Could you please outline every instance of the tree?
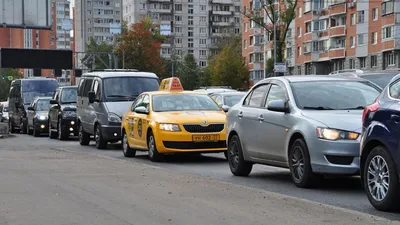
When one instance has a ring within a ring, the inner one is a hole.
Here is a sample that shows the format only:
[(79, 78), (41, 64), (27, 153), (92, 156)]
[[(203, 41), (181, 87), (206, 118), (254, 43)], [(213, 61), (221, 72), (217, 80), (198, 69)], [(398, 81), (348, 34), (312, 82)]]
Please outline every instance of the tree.
[[(254, 9), (250, 10), (245, 10), (241, 13), (250, 20), (259, 25), (269, 36), (272, 41), (274, 38), (274, 27), (277, 23), (276, 30), (276, 48), (276, 58), (277, 62), (284, 62), (284, 54), (286, 46), (285, 43), (286, 38), (291, 22), (295, 19), (296, 11), (298, 0), (279, 0), (281, 5), (282, 3), (283, 5), (278, 12), (275, 9), (275, 0), (259, 0), (254, 2)], [(264, 14), (266, 18), (269, 22), (264, 22)], [(272, 51), (275, 51), (273, 48)]]
[[(6, 101), (8, 97), (10, 87), (12, 80), (9, 80), (8, 77), (13, 77), (13, 79), (15, 79), (22, 78), (22, 74), (16, 69), (2, 68), (0, 68), (0, 101)], [(4, 76), (4, 80), (3, 78)]]
[[(103, 42), (98, 43), (94, 38), (95, 37), (91, 37), (87, 44), (87, 53), (83, 59), (82, 58), (82, 63), (89, 68), (94, 69), (106, 69), (112, 67), (113, 63), (113, 56), (112, 54), (110, 59), (110, 55), (106, 54), (93, 54), (96, 53), (113, 53), (113, 45), (103, 41)], [(110, 61), (111, 59), (111, 65), (110, 65)]]
[(176, 61), (177, 73), (176, 73), (180, 80), (185, 90), (192, 90), (198, 87), (199, 81), (199, 79), (201, 75), (201, 70), (199, 66), (197, 64), (195, 57), (191, 54), (187, 54), (184, 58), (182, 62), (180, 61)]
[(166, 72), (163, 66), (163, 61), (160, 55), (161, 44), (164, 39), (159, 33), (158, 27), (154, 26), (149, 18), (144, 18), (138, 23), (131, 25), (130, 29), (126, 31), (126, 33), (122, 35), (117, 45), (115, 50), (119, 56), (120, 65), (124, 64), (124, 68), (137, 69), (141, 71), (153, 72), (157, 74), (162, 74)]
[(228, 40), (225, 46), (214, 58), (209, 60), (209, 64), (207, 70), (206, 70), (211, 79), (212, 85), (229, 85), (236, 89), (236, 88), (240, 88), (247, 87), (249, 83), (249, 77), (248, 70), (243, 60), (241, 52), (241, 38), (238, 36), (234, 36)]

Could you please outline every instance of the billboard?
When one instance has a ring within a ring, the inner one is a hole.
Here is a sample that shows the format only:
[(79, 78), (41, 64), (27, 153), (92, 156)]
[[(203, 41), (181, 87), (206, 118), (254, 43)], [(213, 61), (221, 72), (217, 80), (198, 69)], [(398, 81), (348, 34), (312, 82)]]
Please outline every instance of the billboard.
[(170, 36), (171, 34), (171, 25), (169, 24), (160, 24), (160, 34), (164, 36)]
[(73, 54), (72, 50), (59, 50), (37, 49), (31, 49), (9, 48), (0, 48), (0, 68), (15, 68), (38, 69), (73, 69)]
[(51, 0), (0, 0), (0, 24), (5, 25), (2, 27), (28, 28), (26, 29), (51, 29)]

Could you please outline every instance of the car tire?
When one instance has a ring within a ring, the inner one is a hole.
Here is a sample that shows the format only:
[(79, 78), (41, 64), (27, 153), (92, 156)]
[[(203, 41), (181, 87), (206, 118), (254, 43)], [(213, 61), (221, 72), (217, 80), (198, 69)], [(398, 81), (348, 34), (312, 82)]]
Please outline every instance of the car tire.
[(239, 135), (234, 135), (229, 139), (228, 146), (228, 151), (227, 151), (229, 166), (232, 173), (236, 176), (248, 176), (251, 172), (253, 167), (252, 163), (245, 160), (244, 158), (240, 140), (238, 136)]
[(62, 126), (62, 120), (60, 117), (57, 124), (57, 131), (58, 139), (61, 140), (67, 140), (69, 135)]
[(124, 130), (122, 136), (123, 136), (122, 140), (122, 144), (123, 152), (125, 157), (135, 157), (136, 153), (136, 149), (134, 149), (129, 146), (128, 137)]
[[(388, 153), (387, 149), (383, 146), (374, 147), (367, 157), (364, 167), (363, 174), (362, 173), (363, 178), (364, 188), (368, 198), (373, 207), (381, 211), (389, 211), (399, 209), (400, 206), (398, 204), (400, 200), (400, 185), (396, 167), (395, 163), (391, 156)], [(385, 193), (381, 193), (375, 192), (371, 185), (377, 185), (378, 189), (387, 192)], [(378, 171), (376, 168), (373, 164), (380, 167)], [(383, 195), (385, 196), (378, 196)]]
[(9, 129), (10, 133), (16, 133), (16, 131), (14, 125), (10, 119), (9, 122)]
[(36, 127), (35, 123), (33, 123), (33, 136), (35, 137), (39, 137), (40, 135), (40, 131), (37, 130)]
[(101, 133), (100, 125), (97, 125), (95, 128), (95, 134), (94, 136), (96, 144), (96, 148), (99, 149), (106, 149), (107, 147), (107, 141), (105, 140), (104, 139)]
[(27, 134), (29, 135), (33, 135), (33, 130), (31, 129), (30, 128), (28, 123), (27, 128)]
[(20, 126), (20, 130), (22, 134), (27, 134), (27, 124), (26, 126), (24, 122), (21, 122)]
[(311, 162), (308, 149), (304, 139), (300, 138), (296, 139), (290, 147), (289, 156), (289, 166), (291, 174), (292, 179), (296, 186), (300, 188), (309, 188), (314, 185), (316, 180), (316, 176), (313, 172), (311, 166)]
[(79, 141), (80, 145), (84, 146), (89, 145), (90, 141), (90, 134), (86, 133), (83, 129), (83, 127), (80, 123), (79, 126), (79, 134), (78, 132)]
[(48, 124), (49, 132), (48, 130), (49, 136), (50, 139), (54, 139), (57, 138), (57, 133), (56, 133), (53, 131), (52, 130), (51, 122), (49, 120)]
[(147, 139), (148, 149), (148, 153), (149, 159), (153, 162), (160, 162), (163, 158), (163, 154), (160, 154), (157, 149), (156, 144), (155, 138), (152, 132), (150, 131)]

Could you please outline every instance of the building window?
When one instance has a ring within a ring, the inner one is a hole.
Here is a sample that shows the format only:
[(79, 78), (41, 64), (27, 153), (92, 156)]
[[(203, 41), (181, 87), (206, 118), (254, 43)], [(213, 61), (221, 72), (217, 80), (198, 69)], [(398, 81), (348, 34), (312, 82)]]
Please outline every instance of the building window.
[(378, 8), (374, 8), (372, 11), (372, 20), (375, 21), (378, 19)]
[(351, 69), (355, 69), (356, 65), (355, 67), (355, 59), (349, 59), (349, 68)]
[(394, 30), (394, 26), (388, 26), (390, 27), (386, 27), (382, 29), (382, 39), (384, 39), (393, 38)]
[(247, 48), (247, 40), (244, 40), (243, 43), (243, 47), (246, 48)]
[(182, 11), (182, 4), (175, 4), (175, 11)]
[(205, 16), (201, 16), (200, 19), (200, 23), (206, 23), (207, 17)]
[(199, 50), (199, 55), (203, 57), (207, 56), (207, 51), (205, 50)]
[(372, 45), (376, 45), (377, 44), (377, 40), (378, 36), (377, 32), (372, 32), (371, 37), (371, 43)]
[(301, 18), (302, 16), (302, 7), (299, 7), (298, 10), (298, 18)]
[(175, 38), (175, 43), (178, 44), (182, 44), (182, 39), (180, 38)]
[(385, 62), (386, 66), (391, 66), (395, 65), (394, 54), (393, 52), (389, 52), (385, 54)]
[(173, 33), (182, 33), (182, 27), (175, 27), (174, 31), (176, 31)]
[(193, 14), (194, 11), (193, 8), (189, 8), (188, 10), (188, 14)]
[(301, 47), (298, 47), (297, 50), (297, 56), (301, 56)]
[(390, 1), (386, 1), (381, 4), (381, 14), (382, 16), (393, 13), (394, 11), (394, 1), (392, 0)]
[(360, 59), (359, 57), (360, 68), (365, 68), (366, 66), (366, 57), (361, 57)]
[(201, 67), (206, 67), (207, 66), (207, 62), (205, 61), (199, 61), (200, 68)]
[(351, 36), (350, 39), (350, 47), (353, 48), (355, 47), (355, 36)]
[(200, 11), (206, 11), (206, 5), (200, 5)]
[(365, 13), (365, 12), (363, 9), (362, 11), (358, 11), (357, 15), (358, 13), (358, 23), (364, 23)]
[(309, 33), (312, 32), (312, 27), (311, 22), (306, 22), (305, 25), (305, 33)]
[(290, 47), (291, 48), (287, 48), (286, 53), (286, 58), (292, 58), (293, 56), (292, 52), (292, 48)]
[(188, 43), (188, 47), (191, 48), (193, 48), (193, 43)]
[(200, 26), (199, 31), (201, 34), (205, 34), (206, 32), (206, 27), (201, 27)]
[(357, 44), (358, 46), (366, 44), (365, 43), (365, 42), (364, 38), (365, 34), (358, 34), (357, 37)]
[(376, 55), (372, 55), (371, 58), (371, 67), (377, 67), (377, 61), (378, 63), (377, 56)]
[(182, 16), (178, 15), (175, 16), (175, 21), (178, 22), (182, 21)]
[(350, 15), (352, 16), (350, 17), (351, 19), (351, 24), (349, 25), (354, 26), (356, 23), (356, 17), (354, 13)]
[(300, 37), (301, 37), (301, 27), (298, 27), (297, 30), (297, 36)]

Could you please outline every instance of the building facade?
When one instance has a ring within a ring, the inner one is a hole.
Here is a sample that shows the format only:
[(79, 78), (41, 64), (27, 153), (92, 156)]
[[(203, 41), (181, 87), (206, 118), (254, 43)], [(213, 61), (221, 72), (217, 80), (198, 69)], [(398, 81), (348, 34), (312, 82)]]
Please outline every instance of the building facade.
[(241, 4), (241, 0), (140, 0), (124, 0), (123, 5), (123, 17), (130, 24), (138, 22), (143, 16), (149, 16), (156, 25), (167, 24), (171, 26), (171, 39), (162, 44), (160, 55), (166, 59), (174, 55), (179, 58), (183, 57), (187, 54), (193, 54), (200, 66), (206, 67), (209, 56), (216, 54), (216, 44), (220, 38), (234, 34), (240, 34), (241, 15), (240, 10)]
[[(306, 0), (298, 2), (296, 9), (296, 17), (292, 23), (286, 41), (286, 61), (289, 74), (327, 74), (335, 70), (350, 69), (360, 69), (372, 71), (400, 68), (400, 2), (392, 0), (379, 1), (359, 0)], [(252, 52), (243, 51), (244, 57), (248, 57)], [(271, 44), (266, 40), (264, 44), (268, 50)], [(250, 35), (244, 35), (242, 39), (249, 39)], [(267, 51), (266, 58), (272, 57)], [(245, 42), (242, 47), (245, 49)]]

